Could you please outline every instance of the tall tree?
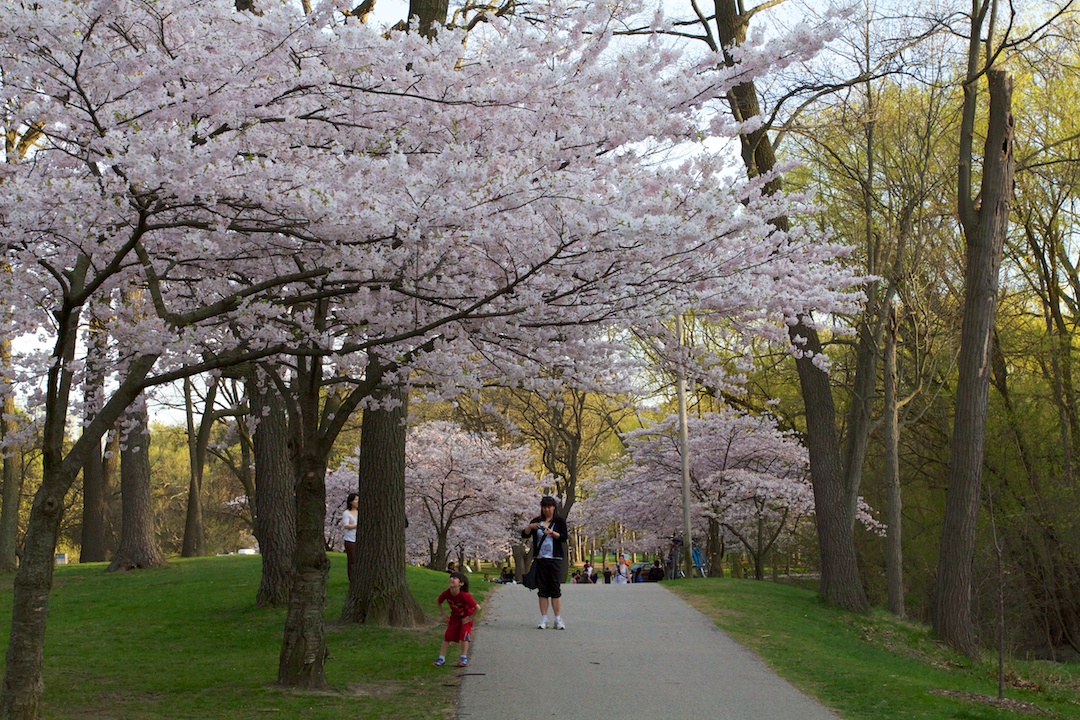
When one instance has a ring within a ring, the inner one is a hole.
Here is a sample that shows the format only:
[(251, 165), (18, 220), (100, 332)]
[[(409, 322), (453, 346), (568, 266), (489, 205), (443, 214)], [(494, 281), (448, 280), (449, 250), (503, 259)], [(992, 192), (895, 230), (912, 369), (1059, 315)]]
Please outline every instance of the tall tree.
[(211, 432), (215, 421), (215, 404), (218, 381), (216, 377), (211, 377), (203, 403), (203, 410), (197, 427), (195, 423), (194, 390), (190, 377), (184, 379), (185, 414), (187, 430), (189, 465), (189, 485), (185, 518), (184, 539), (181, 553), (181, 557), (197, 557), (205, 554), (205, 529), (203, 519), (202, 489), (204, 472)]
[[(980, 500), (988, 393), (992, 363), (990, 355), (1004, 242), (1008, 227), (1013, 189), (1014, 160), (1013, 151), (1012, 76), (994, 67), (999, 49), (994, 43), (997, 0), (972, 0), (967, 66), (963, 87), (964, 98), (958, 162), (958, 213), (966, 244), (964, 306), (946, 508), (941, 533), (933, 622), (935, 633), (953, 648), (971, 657), (978, 657), (979, 645), (972, 612), (972, 574)], [(982, 160), (982, 178), (977, 198), (974, 188), (974, 147), (981, 81), (985, 76), (988, 88), (989, 114)]]
[[(108, 467), (104, 450), (100, 448), (96, 451), (89, 452), (83, 471), (83, 515), (80, 555), (80, 562), (101, 562), (107, 560), (107, 526), (109, 483)], [(90, 315), (89, 339), (86, 358), (87, 376), (84, 392), (85, 422), (89, 422), (100, 407), (105, 397), (106, 367), (108, 360), (107, 337), (92, 308)]]
[(899, 419), (897, 393), (897, 376), (896, 361), (897, 329), (895, 308), (891, 308), (890, 321), (886, 336), (883, 373), (884, 391), (883, 431), (884, 471), (887, 490), (887, 504), (886, 563), (888, 604), (890, 611), (903, 619), (906, 615), (903, 574), (902, 515), (902, 500), (899, 461)]
[(151, 568), (163, 566), (166, 562), (158, 543), (151, 493), (150, 452), (150, 438), (148, 414), (144, 401), (141, 399), (131, 406), (124, 419), (120, 468), (121, 510), (121, 530), (120, 543), (108, 567), (109, 571)]
[(249, 408), (252, 416), (259, 419), (253, 438), (254, 487), (248, 497), (253, 516), (255, 536), (259, 544), (262, 570), (256, 602), (258, 607), (285, 607), (288, 603), (295, 573), (294, 556), (296, 545), (296, 443), (289, 429), (286, 406), (278, 385), (267, 372), (262, 378), (253, 363), (247, 383)]
[[(795, 361), (806, 415), (806, 431), (815, 503), (821, 566), (820, 596), (829, 604), (860, 611), (869, 607), (860, 575), (854, 540), (855, 514), (841, 453), (836, 408), (827, 373), (816, 363), (823, 350), (816, 324), (809, 313), (803, 313), (789, 328), (790, 339), (797, 352)], [(766, 5), (745, 11), (741, 0), (715, 0), (715, 35), (707, 27), (707, 20), (699, 13), (707, 29), (706, 38), (728, 67), (737, 67), (737, 49), (745, 45), (751, 17)], [(768, 190), (775, 193), (781, 189), (781, 179), (775, 175), (777, 161), (767, 120), (753, 130), (740, 134), (742, 160), (749, 177), (766, 177)], [(736, 122), (760, 121), (764, 118), (755, 82), (747, 81), (734, 84), (728, 91), (728, 106)], [(778, 216), (772, 221), (786, 232), (790, 222), (787, 216)]]

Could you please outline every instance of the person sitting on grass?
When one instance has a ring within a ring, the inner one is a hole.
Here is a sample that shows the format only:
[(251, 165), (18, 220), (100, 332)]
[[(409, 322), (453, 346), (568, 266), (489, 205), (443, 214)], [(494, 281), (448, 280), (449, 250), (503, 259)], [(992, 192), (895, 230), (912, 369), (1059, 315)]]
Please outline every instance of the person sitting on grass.
[[(468, 650), (472, 638), (473, 620), (480, 607), (468, 591), (469, 585), (468, 578), (460, 572), (451, 572), (448, 582), (449, 587), (439, 595), (437, 601), (440, 613), (447, 622), (447, 626), (439, 655), (432, 665), (443, 666), (450, 643), (455, 642), (460, 644), (460, 656), (456, 667), (466, 667), (468, 663)], [(445, 601), (449, 604), (451, 612), (448, 617), (442, 608)]]

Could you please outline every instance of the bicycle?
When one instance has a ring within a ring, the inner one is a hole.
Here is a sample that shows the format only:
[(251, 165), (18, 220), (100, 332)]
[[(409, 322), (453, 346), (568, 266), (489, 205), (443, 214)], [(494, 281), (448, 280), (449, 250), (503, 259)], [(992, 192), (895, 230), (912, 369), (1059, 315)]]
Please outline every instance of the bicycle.
[[(668, 571), (666, 575), (667, 579), (686, 578), (685, 572), (681, 569), (683, 541), (683, 537), (674, 535), (669, 537), (672, 543), (668, 559)], [(702, 578), (708, 577), (704, 556), (700, 549), (694, 545), (691, 552), (692, 558), (692, 563)]]

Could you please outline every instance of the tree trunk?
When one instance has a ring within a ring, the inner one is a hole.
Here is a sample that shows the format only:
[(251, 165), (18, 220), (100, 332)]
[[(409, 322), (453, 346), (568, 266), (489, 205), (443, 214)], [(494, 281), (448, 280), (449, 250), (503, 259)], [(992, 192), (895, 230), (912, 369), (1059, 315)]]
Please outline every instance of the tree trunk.
[(214, 419), (214, 406), (217, 390), (217, 378), (210, 377), (202, 415), (197, 430), (194, 422), (193, 391), (190, 378), (185, 378), (184, 382), (190, 476), (184, 537), (181, 557), (197, 557), (205, 554), (205, 532), (203, 519), (201, 489), (210, 434)]
[[(83, 472), (83, 510), (80, 554), (80, 562), (101, 562), (107, 560), (107, 548), (106, 527), (108, 479), (105, 458), (99, 447), (98, 451), (89, 453)], [(85, 413), (87, 423), (100, 410), (105, 394), (105, 366), (108, 362), (106, 337), (98, 319), (91, 313), (89, 327), (89, 345), (86, 356), (87, 379), (84, 388)]]
[[(17, 565), (18, 528), (23, 480), (23, 474), (18, 460), (22, 451), (16, 447), (7, 447), (5, 443), (15, 436), (17, 429), (14, 394), (10, 392), (4, 392), (2, 399), (2, 416), (0, 416), (0, 452), (2, 467), (2, 490), (0, 510), (0, 572), (10, 572), (15, 570)], [(11, 344), (9, 338), (0, 338), (0, 371), (9, 366), (11, 361)], [(9, 388), (7, 378), (4, 378), (3, 388)]]
[(397, 403), (397, 407), (366, 409), (363, 416), (360, 451), (359, 507), (364, 510), (357, 531), (357, 554), (362, 560), (342, 611), (341, 620), (399, 627), (418, 627), (426, 621), (423, 611), (410, 592), (406, 577), (405, 536), (405, 451), (408, 393), (403, 387), (385, 388), (374, 397), (378, 401), (390, 400)]
[(409, 16), (410, 20), (415, 16), (418, 20), (419, 32), (426, 37), (431, 37), (435, 34), (437, 27), (445, 25), (448, 12), (449, 0), (410, 0), (409, 7)]
[[(525, 544), (515, 539), (511, 543), (511, 552), (514, 569), (515, 581), (520, 584), (523, 576), (528, 571), (527, 562), (528, 562)], [(606, 549), (604, 552), (604, 564), (606, 564)]]
[(294, 551), (294, 572), (279, 663), (278, 680), (280, 685), (313, 688), (325, 687), (324, 667), (327, 654), (324, 621), (329, 563), (325, 548), (324, 521), (326, 510), (326, 490), (325, 486), (326, 456), (320, 444), (320, 402), (322, 398), (322, 359), (296, 356), (297, 372), (295, 383), (296, 412), (292, 420), (300, 438), (295, 489), (296, 523), (296, 543)]
[(279, 660), (278, 683), (285, 686), (315, 689), (325, 687), (325, 661), (328, 653), (325, 636), (324, 619), (329, 562), (326, 553), (323, 537), (325, 507), (325, 466), (314, 453), (304, 452), (300, 460), (300, 480), (297, 484), (296, 501), (297, 540), (294, 555), (294, 578), (289, 600), (282, 648)]
[(711, 577), (723, 577), (723, 564), (724, 546), (723, 537), (720, 524), (714, 517), (707, 518), (708, 528), (706, 539), (706, 555), (709, 573)]
[[(846, 480), (841, 458), (834, 399), (827, 374), (814, 364), (814, 359), (822, 350), (819, 336), (807, 317), (801, 317), (788, 331), (793, 345), (799, 349), (796, 364), (806, 416), (807, 440), (814, 497), (821, 567), (820, 595), (828, 604), (859, 611), (867, 610), (869, 605), (860, 577), (854, 539), (854, 517), (850, 510)], [(745, 41), (748, 18), (740, 13), (741, 4), (733, 0), (716, 0), (716, 27), (726, 62), (730, 67), (736, 64), (731, 50)], [(775, 154), (767, 133), (768, 126), (764, 125), (757, 130), (742, 136), (742, 159), (750, 177), (772, 172), (776, 165)], [(754, 83), (740, 83), (729, 91), (728, 103), (734, 118), (741, 122), (762, 115)], [(782, 186), (778, 178), (770, 181), (766, 188), (767, 192), (778, 192)], [(787, 230), (789, 222), (787, 217), (773, 220), (779, 229)]]
[(140, 398), (129, 410), (125, 419), (127, 434), (122, 442), (120, 476), (122, 499), (122, 513), (120, 545), (108, 568), (108, 572), (159, 567), (166, 564), (157, 542), (151, 490), (151, 478), (149, 457), (150, 441), (147, 412), (144, 399)]
[(44, 640), (53, 573), (55, 547), (64, 510), (64, 497), (71, 482), (58, 473), (59, 453), (46, 452), (43, 462), (43, 482), (35, 497), (34, 506), (27, 529), (22, 557), (14, 585), (12, 620), (2, 694), (0, 698), (0, 720), (36, 720), (41, 717), (41, 701), (44, 691), (42, 672)]
[(296, 467), (293, 458), (294, 446), (288, 428), (285, 404), (275, 385), (270, 382), (261, 383), (254, 374), (248, 380), (251, 415), (259, 418), (254, 437), (255, 493), (249, 500), (262, 563), (262, 574), (256, 601), (257, 607), (284, 607), (288, 605), (295, 572), (294, 557), (297, 540), (295, 490)]
[(903, 570), (902, 527), (902, 501), (899, 468), (899, 421), (897, 399), (896, 337), (897, 329), (895, 309), (891, 308), (884, 355), (884, 408), (883, 412), (884, 428), (884, 470), (887, 494), (886, 572), (889, 610), (902, 620), (906, 615)]
[(972, 572), (980, 500), (986, 414), (991, 366), (990, 348), (996, 307), (1000, 267), (1013, 190), (1013, 120), (1011, 112), (1012, 77), (1003, 71), (991, 70), (987, 74), (990, 97), (989, 123), (985, 147), (981, 205), (974, 228), (965, 225), (967, 244), (964, 310), (946, 505), (940, 545), (933, 625), (936, 635), (959, 652), (975, 659), (980, 653), (972, 613)]

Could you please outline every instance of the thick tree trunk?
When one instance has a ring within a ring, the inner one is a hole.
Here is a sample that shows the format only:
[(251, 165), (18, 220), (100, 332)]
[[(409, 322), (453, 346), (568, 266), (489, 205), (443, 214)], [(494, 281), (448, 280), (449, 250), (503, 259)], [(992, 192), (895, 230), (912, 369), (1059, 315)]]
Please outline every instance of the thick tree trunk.
[(64, 497), (72, 480), (59, 475), (57, 467), (60, 463), (59, 453), (46, 451), (43, 461), (43, 482), (36, 495), (26, 534), (22, 559), (15, 579), (11, 628), (2, 693), (0, 697), (0, 720), (36, 720), (42, 716), (41, 701), (44, 691), (42, 672), (44, 640), (53, 573), (55, 547), (64, 510)]
[(390, 409), (378, 408), (364, 410), (360, 450), (359, 506), (363, 509), (357, 533), (358, 556), (362, 559), (342, 612), (341, 620), (399, 627), (417, 627), (425, 622), (424, 613), (410, 592), (406, 577), (405, 536), (405, 449), (408, 394), (404, 388), (384, 389), (375, 399), (396, 401), (398, 405)]
[(447, 530), (441, 528), (436, 534), (436, 541), (431, 554), (431, 568), (435, 570), (444, 571), (446, 570), (449, 551), (447, 539)]
[(296, 522), (296, 543), (294, 551), (294, 571), (279, 663), (278, 680), (280, 685), (313, 688), (325, 687), (325, 661), (328, 653), (325, 634), (324, 619), (329, 563), (325, 548), (324, 521), (326, 510), (326, 490), (325, 486), (326, 456), (320, 442), (320, 402), (322, 398), (322, 362), (320, 358), (297, 357), (297, 375), (295, 385), (296, 413), (293, 418), (300, 442), (295, 490)]
[(830, 605), (860, 611), (868, 609), (869, 605), (861, 580), (855, 548), (853, 519), (850, 515), (838, 441), (833, 398), (826, 373), (813, 364), (812, 357), (822, 352), (817, 334), (801, 322), (790, 330), (794, 341), (798, 335), (805, 339), (802, 353), (796, 360), (806, 415), (807, 436), (821, 566), (820, 596)]
[[(0, 439), (2, 474), (2, 489), (0, 511), (0, 572), (11, 572), (17, 568), (18, 525), (23, 481), (23, 473), (18, 461), (21, 451), (17, 448), (4, 446), (4, 441), (13, 438), (17, 429), (17, 422), (15, 416), (15, 400), (12, 392), (4, 392), (2, 400), (2, 416), (0, 416)], [(9, 366), (11, 361), (11, 344), (9, 338), (0, 338), (0, 371)], [(6, 378), (2, 387), (8, 388)]]
[[(529, 561), (524, 543), (515, 539), (512, 540), (511, 549), (512, 560), (514, 567), (515, 581), (520, 584), (523, 576), (528, 570), (527, 566)], [(606, 562), (606, 550), (605, 552), (605, 564)]]
[[(822, 352), (820, 339), (809, 318), (800, 317), (798, 323), (788, 330), (793, 345), (801, 351), (795, 360), (806, 416), (807, 440), (814, 497), (821, 567), (820, 595), (828, 604), (859, 611), (870, 607), (860, 577), (854, 539), (854, 517), (850, 510), (849, 494), (841, 458), (834, 399), (827, 374), (814, 364), (814, 357)], [(730, 50), (745, 41), (748, 18), (740, 13), (741, 4), (733, 0), (715, 0), (717, 34), (727, 63), (732, 66), (736, 63)], [(750, 177), (771, 173), (776, 165), (775, 153), (767, 133), (768, 125), (742, 137), (742, 159)], [(735, 119), (741, 122), (762, 115), (754, 83), (741, 83), (729, 91), (728, 103)], [(778, 177), (766, 186), (768, 192), (776, 192), (782, 188)], [(777, 227), (787, 230), (788, 219), (784, 217), (773, 220)]]
[(107, 504), (106, 506), (107, 484), (104, 456), (99, 452), (90, 455), (83, 469), (83, 519), (81, 537), (80, 562), (102, 562), (107, 559), (106, 526)]
[(144, 401), (140, 398), (127, 413), (125, 420), (127, 433), (122, 445), (120, 473), (122, 512), (120, 545), (108, 568), (108, 572), (159, 567), (165, 565), (165, 559), (158, 545), (152, 499), (149, 454), (150, 438), (148, 424), (148, 416)]
[(294, 488), (297, 474), (293, 453), (295, 448), (289, 433), (284, 402), (273, 383), (260, 384), (254, 376), (248, 379), (251, 414), (259, 418), (254, 437), (255, 493), (249, 499), (262, 562), (262, 574), (256, 602), (258, 607), (284, 607), (288, 604), (295, 573), (294, 556), (297, 541), (295, 492)]
[(906, 615), (903, 569), (902, 529), (902, 500), (899, 467), (899, 421), (897, 399), (897, 370), (896, 363), (897, 341), (896, 311), (890, 307), (890, 320), (887, 331), (884, 358), (884, 408), (883, 412), (884, 428), (884, 470), (887, 493), (886, 567), (888, 604), (890, 611), (902, 620)]
[(419, 32), (428, 38), (434, 35), (437, 27), (445, 25), (448, 12), (449, 0), (410, 0), (409, 7), (409, 16), (410, 20), (414, 17), (418, 18)]
[(325, 661), (328, 653), (325, 635), (324, 618), (329, 567), (323, 536), (325, 505), (325, 465), (315, 453), (303, 452), (300, 461), (300, 480), (297, 484), (296, 501), (297, 542), (294, 554), (294, 578), (289, 600), (282, 648), (279, 660), (278, 683), (292, 687), (320, 688), (325, 686)]
[(999, 273), (1013, 190), (1013, 121), (1011, 111), (1012, 77), (999, 69), (987, 72), (990, 96), (989, 122), (985, 147), (981, 205), (977, 223), (967, 234), (967, 258), (965, 272), (965, 296), (947, 497), (939, 554), (933, 626), (937, 636), (955, 649), (973, 658), (979, 656), (979, 645), (972, 614), (972, 572), (980, 501), (986, 415), (991, 365), (990, 354), (999, 280)]

